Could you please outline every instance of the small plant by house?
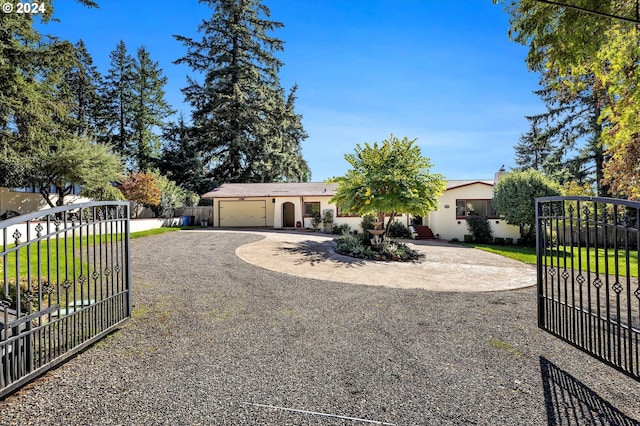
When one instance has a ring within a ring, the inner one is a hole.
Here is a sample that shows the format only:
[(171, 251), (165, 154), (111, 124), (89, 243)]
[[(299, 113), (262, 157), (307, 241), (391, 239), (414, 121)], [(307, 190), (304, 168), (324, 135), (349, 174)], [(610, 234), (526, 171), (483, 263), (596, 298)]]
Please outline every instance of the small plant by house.
[(351, 232), (351, 228), (348, 224), (345, 223), (334, 226), (332, 230), (332, 233), (338, 235), (348, 234)]
[(389, 228), (389, 236), (399, 238), (412, 238), (412, 233), (402, 222), (396, 221), (391, 224)]
[(320, 223), (322, 223), (322, 219), (320, 215), (321, 214), (315, 214), (312, 219), (311, 222), (313, 229), (317, 231), (319, 228)]
[(333, 212), (330, 210), (326, 210), (323, 214), (322, 219), (323, 229), (325, 233), (331, 233), (333, 228), (334, 219), (333, 218)]
[(493, 239), (491, 227), (486, 217), (475, 215), (471, 215), (467, 217), (467, 227), (472, 236), (474, 242), (482, 244), (492, 242)]

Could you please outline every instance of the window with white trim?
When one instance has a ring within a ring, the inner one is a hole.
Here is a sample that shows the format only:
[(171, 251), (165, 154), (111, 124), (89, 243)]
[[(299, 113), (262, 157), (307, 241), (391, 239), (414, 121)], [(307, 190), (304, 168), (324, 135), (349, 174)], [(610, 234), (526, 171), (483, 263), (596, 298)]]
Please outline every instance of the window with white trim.
[(469, 216), (478, 216), (490, 218), (496, 218), (498, 216), (495, 210), (492, 206), (492, 199), (456, 199), (456, 219), (465, 219)]

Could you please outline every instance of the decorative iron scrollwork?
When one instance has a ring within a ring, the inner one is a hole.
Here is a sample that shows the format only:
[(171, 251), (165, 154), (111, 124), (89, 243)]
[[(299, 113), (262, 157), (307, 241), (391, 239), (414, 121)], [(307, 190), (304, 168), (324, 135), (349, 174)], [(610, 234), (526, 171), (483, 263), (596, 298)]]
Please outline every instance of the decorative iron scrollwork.
[(6, 309), (7, 308), (8, 308), (13, 305), (13, 300), (10, 296), (6, 295), (5, 296), (4, 298), (0, 300), (0, 306), (1, 306)]
[(612, 287), (612, 288), (615, 292), (619, 294), (624, 288), (620, 283), (616, 281)]
[(18, 245), (21, 237), (22, 235), (20, 231), (16, 229), (12, 235), (15, 241), (15, 244)]
[(42, 282), (41, 283), (41, 288), (43, 293), (49, 295), (49, 296), (53, 293), (54, 289), (54, 286), (50, 283), (48, 281), (44, 281)]
[(594, 287), (598, 288), (598, 289), (602, 287), (603, 284), (600, 278), (596, 278), (593, 283)]

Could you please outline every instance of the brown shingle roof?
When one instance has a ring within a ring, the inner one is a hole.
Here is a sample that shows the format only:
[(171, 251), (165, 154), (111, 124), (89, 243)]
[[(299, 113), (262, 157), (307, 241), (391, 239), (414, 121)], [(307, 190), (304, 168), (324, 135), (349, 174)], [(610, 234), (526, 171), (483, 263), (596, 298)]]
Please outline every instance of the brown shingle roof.
[(203, 195), (202, 198), (251, 197), (301, 196), (333, 196), (337, 184), (332, 183), (314, 182), (306, 182), (302, 183), (227, 183)]

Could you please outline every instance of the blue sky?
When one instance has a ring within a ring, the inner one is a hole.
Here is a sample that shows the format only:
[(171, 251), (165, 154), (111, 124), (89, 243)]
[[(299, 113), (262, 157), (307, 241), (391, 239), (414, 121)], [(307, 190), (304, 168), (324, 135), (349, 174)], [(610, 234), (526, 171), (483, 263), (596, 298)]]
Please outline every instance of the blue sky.
[[(526, 48), (507, 39), (508, 17), (501, 7), (486, 0), (263, 0), (272, 12), (271, 18), (284, 23), (285, 27), (272, 34), (285, 42), (285, 50), (277, 55), (285, 64), (280, 73), (281, 82), (287, 90), (295, 83), (299, 85), (297, 107), (309, 136), (303, 145), (303, 154), (311, 168), (313, 182), (346, 173), (348, 166), (343, 154), (352, 152), (357, 143), (380, 141), (392, 134), (399, 137), (417, 138), (422, 151), (434, 164), (432, 171), (443, 174), (447, 179), (490, 179), (503, 163), (508, 169), (514, 165), (514, 145), (529, 126), (524, 116), (544, 111), (543, 105), (533, 92), (538, 86), (538, 76), (528, 71), (525, 64)], [(74, 42), (83, 39), (100, 71), (105, 74), (109, 66), (109, 55), (121, 38), (133, 56), (139, 46), (144, 45), (168, 77), (167, 98), (174, 108), (190, 116), (180, 89), (186, 85), (186, 76), (195, 74), (185, 65), (178, 66), (171, 63), (187, 51), (172, 35), (178, 34), (199, 39), (197, 27), (202, 20), (210, 17), (213, 10), (195, 0), (98, 0), (100, 9), (87, 8), (72, 0), (54, 1), (56, 22), (50, 23), (40, 30)]]

